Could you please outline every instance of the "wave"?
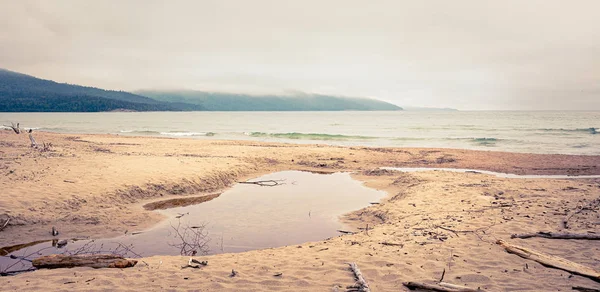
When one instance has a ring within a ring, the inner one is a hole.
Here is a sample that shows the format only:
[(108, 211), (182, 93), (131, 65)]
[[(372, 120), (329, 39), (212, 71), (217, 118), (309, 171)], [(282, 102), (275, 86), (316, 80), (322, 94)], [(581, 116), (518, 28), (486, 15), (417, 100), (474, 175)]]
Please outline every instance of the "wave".
[(284, 133), (276, 133), (254, 132), (246, 132), (245, 135), (252, 137), (269, 137), (286, 139), (303, 140), (355, 140), (376, 139), (377, 137), (362, 136), (352, 135), (330, 134), (320, 133), (300, 133), (296, 132)]
[(574, 144), (576, 145), (571, 145), (571, 148), (581, 149), (583, 148), (587, 148), (591, 146), (588, 144)]
[(474, 144), (481, 146), (495, 146), (499, 139), (495, 138), (474, 138), (472, 139), (471, 139)]
[(173, 131), (171, 132), (160, 132), (161, 135), (172, 136), (180, 137), (199, 136), (213, 136), (216, 134), (212, 132), (179, 132)]
[[(28, 129), (35, 130), (52, 130), (52, 128), (48, 128), (32, 127), (20, 127), (21, 130), (30, 130)], [(0, 125), (0, 129), (8, 130), (12, 130), (12, 128), (10, 126)], [(61, 128), (57, 128), (55, 129), (59, 129)]]
[(457, 140), (468, 141), (476, 145), (481, 146), (487, 146), (489, 147), (496, 146), (496, 142), (497, 143), (501, 141), (506, 141), (505, 139), (501, 139), (492, 137), (485, 137), (481, 138), (446, 138), (441, 140)]
[(178, 131), (174, 131), (164, 132), (149, 130), (120, 130), (119, 133), (138, 135), (148, 135), (152, 136), (153, 135), (157, 136), (161, 135), (166, 136), (182, 137), (203, 136), (213, 136), (216, 134), (212, 132), (196, 132)]
[(131, 134), (148, 135), (158, 135), (161, 133), (157, 131), (145, 130), (121, 130), (118, 132), (122, 133)]
[(594, 135), (599, 133), (600, 129), (595, 127), (592, 127), (588, 128), (578, 128), (574, 129), (554, 128), (546, 128), (536, 129), (536, 131), (548, 132), (567, 133), (586, 133)]

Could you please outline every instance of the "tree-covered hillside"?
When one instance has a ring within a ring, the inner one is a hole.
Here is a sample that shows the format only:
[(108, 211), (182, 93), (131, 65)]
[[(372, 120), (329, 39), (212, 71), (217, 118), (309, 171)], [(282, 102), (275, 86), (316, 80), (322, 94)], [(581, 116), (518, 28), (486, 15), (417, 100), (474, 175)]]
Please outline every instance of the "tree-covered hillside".
[(114, 91), (68, 84), (60, 83), (6, 70), (0, 68), (0, 112), (85, 112), (108, 111), (120, 109), (139, 111), (167, 111), (190, 110), (201, 110), (201, 106), (187, 104), (162, 102), (146, 97), (122, 91)]
[(90, 87), (60, 83), (6, 70), (0, 68), (0, 112), (91, 112), (121, 110), (144, 111), (191, 111), (195, 110), (218, 111), (333, 111), (352, 110), (365, 111), (402, 110), (402, 108), (392, 104), (374, 99), (332, 96), (328, 95), (298, 93), (293, 95), (253, 95), (226, 93), (217, 93), (197, 91), (140, 91), (136, 94), (122, 91), (113, 91)]
[(157, 100), (169, 102), (180, 102), (194, 104), (202, 106), (205, 110), (214, 111), (338, 111), (347, 110), (370, 111), (384, 111), (402, 110), (402, 108), (392, 104), (374, 99), (362, 98), (343, 97), (315, 94), (310, 94), (300, 93), (292, 95), (254, 95), (223, 93), (219, 93), (196, 91), (139, 91), (135, 93), (153, 98)]

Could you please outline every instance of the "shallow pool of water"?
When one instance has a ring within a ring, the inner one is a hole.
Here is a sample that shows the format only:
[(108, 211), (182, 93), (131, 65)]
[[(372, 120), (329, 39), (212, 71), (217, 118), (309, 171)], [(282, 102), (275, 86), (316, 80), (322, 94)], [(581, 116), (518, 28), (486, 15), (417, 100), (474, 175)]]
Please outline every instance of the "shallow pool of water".
[[(281, 184), (273, 187), (247, 184), (238, 184), (220, 195), (200, 204), (157, 211), (166, 215), (168, 219), (151, 228), (140, 233), (130, 230), (125, 234), (116, 238), (78, 241), (68, 240), (66, 246), (56, 247), (51, 240), (24, 247), (8, 249), (10, 255), (32, 259), (42, 254), (71, 253), (110, 252), (116, 250), (129, 256), (180, 255), (183, 247), (188, 254), (195, 247), (191, 246), (184, 247), (176, 231), (178, 225), (180, 235), (187, 231), (186, 241), (191, 241), (197, 232), (203, 231), (208, 240), (204, 251), (208, 254), (236, 252), (298, 244), (305, 242), (321, 240), (338, 235), (337, 230), (350, 228), (339, 221), (339, 217), (346, 213), (366, 207), (369, 203), (378, 201), (385, 196), (384, 192), (365, 187), (362, 183), (351, 178), (349, 173), (319, 174), (295, 171), (284, 171), (263, 176), (253, 180), (276, 180)], [(6, 253), (0, 259), (0, 271), (18, 260), (7, 258)], [(13, 266), (12, 270), (26, 268), (27, 262)], [(196, 248), (198, 254), (202, 254), (202, 248)], [(40, 253), (30, 254), (40, 249)], [(201, 226), (205, 228), (192, 228)]]

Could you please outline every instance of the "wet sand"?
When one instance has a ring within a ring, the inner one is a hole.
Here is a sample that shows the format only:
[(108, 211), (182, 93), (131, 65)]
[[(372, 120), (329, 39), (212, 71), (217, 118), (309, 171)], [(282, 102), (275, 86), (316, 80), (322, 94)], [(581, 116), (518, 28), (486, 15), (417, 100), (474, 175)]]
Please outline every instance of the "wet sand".
[[(446, 282), (493, 291), (523, 290), (528, 291), (570, 290), (573, 285), (599, 289), (600, 285), (592, 280), (547, 267), (505, 252), (495, 241), (501, 239), (600, 269), (600, 241), (539, 239), (509, 239), (512, 233), (561, 230), (564, 217), (600, 196), (600, 179), (509, 179), (483, 174), (436, 171), (413, 173), (376, 170), (380, 167), (435, 167), (476, 169), (517, 174), (600, 175), (600, 156), (539, 155), (465, 150), (346, 147), (229, 141), (207, 141), (107, 135), (68, 135), (36, 132), (36, 141), (53, 143), (49, 150), (44, 152), (30, 148), (27, 136), (0, 130), (0, 222), (11, 219), (8, 226), (0, 232), (0, 247), (53, 238), (49, 230), (56, 225), (61, 238), (91, 237), (96, 238), (120, 235), (126, 230), (143, 230), (165, 219), (158, 212), (147, 210), (142, 206), (156, 201), (221, 192), (235, 183), (276, 171), (301, 170), (320, 172), (348, 171), (368, 186), (389, 193), (381, 202), (344, 216), (343, 220), (352, 224), (358, 233), (292, 246), (241, 253), (197, 257), (210, 263), (202, 269), (180, 269), (190, 258), (178, 256), (159, 256), (141, 259), (136, 267), (122, 270), (81, 268), (38, 271), (0, 278), (0, 282), (6, 290), (175, 290), (208, 291), (290, 290), (343, 291), (355, 282), (346, 262), (356, 262), (374, 291), (403, 291), (402, 281), (438, 281), (444, 269)], [(599, 209), (591, 208), (574, 215), (570, 220), (570, 232), (600, 232)], [(229, 278), (232, 268), (239, 273)]]

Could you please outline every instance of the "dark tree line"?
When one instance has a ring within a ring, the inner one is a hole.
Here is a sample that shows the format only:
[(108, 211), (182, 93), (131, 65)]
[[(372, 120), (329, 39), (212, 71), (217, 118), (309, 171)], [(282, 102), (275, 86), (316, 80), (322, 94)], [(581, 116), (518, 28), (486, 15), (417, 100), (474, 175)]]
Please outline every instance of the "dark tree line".
[(178, 111), (201, 110), (202, 106), (182, 103), (174, 103), (158, 101), (147, 97), (122, 91), (114, 91), (55, 82), (1, 69), (0, 70), (0, 112), (87, 112), (110, 111), (120, 109), (139, 111)]

